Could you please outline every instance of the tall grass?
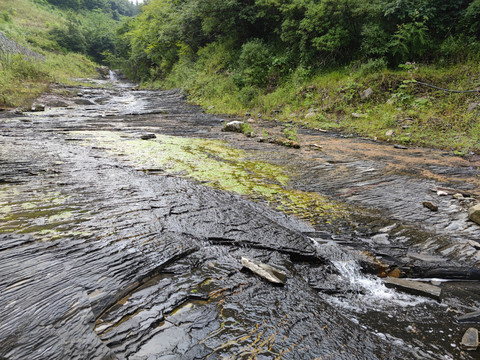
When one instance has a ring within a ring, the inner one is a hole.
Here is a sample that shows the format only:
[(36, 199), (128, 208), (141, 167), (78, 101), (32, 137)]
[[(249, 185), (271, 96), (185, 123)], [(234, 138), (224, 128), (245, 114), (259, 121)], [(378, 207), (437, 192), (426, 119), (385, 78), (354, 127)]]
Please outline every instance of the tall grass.
[[(458, 94), (436, 90), (419, 85), (415, 80), (449, 89), (468, 90), (479, 88), (480, 68), (477, 62), (467, 62), (447, 67), (438, 67), (434, 65), (408, 65), (396, 70), (387, 69), (383, 64), (370, 64), (320, 72), (314, 72), (300, 68), (283, 78), (277, 86), (269, 89), (252, 86), (239, 87), (233, 82), (234, 75), (225, 69), (218, 59), (218, 54), (209, 54), (211, 61), (202, 58), (196, 64), (179, 62), (166, 81), (155, 85), (170, 87), (182, 87), (190, 93), (190, 100), (206, 107), (214, 105), (217, 112), (243, 116), (247, 111), (253, 114), (262, 114), (263, 119), (274, 119), (311, 128), (319, 128), (364, 136), (394, 143), (428, 146), (450, 149), (461, 155), (467, 155), (472, 152), (480, 152), (480, 104), (480, 93)], [(362, 98), (361, 93), (370, 87), (374, 92), (367, 98)]]

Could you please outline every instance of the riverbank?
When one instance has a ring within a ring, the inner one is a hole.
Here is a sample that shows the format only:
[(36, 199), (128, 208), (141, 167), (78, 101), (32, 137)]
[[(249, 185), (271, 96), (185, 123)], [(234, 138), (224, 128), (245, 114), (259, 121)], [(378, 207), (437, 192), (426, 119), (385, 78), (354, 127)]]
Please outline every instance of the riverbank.
[(298, 69), (277, 86), (264, 89), (252, 87), (238, 88), (234, 82), (234, 75), (224, 71), (221, 63), (213, 61), (208, 67), (185, 63), (178, 64), (166, 80), (153, 83), (144, 83), (145, 88), (181, 87), (187, 91), (191, 102), (203, 106), (207, 112), (272, 120), (313, 129), (317, 128), (340, 133), (347, 136), (360, 136), (392, 143), (423, 146), (449, 150), (454, 154), (467, 157), (480, 152), (479, 92), (460, 93), (427, 87), (423, 83), (455, 91), (479, 90), (480, 68), (473, 62), (446, 67), (418, 64), (407, 64), (395, 71), (374, 63), (317, 73), (307, 69)]

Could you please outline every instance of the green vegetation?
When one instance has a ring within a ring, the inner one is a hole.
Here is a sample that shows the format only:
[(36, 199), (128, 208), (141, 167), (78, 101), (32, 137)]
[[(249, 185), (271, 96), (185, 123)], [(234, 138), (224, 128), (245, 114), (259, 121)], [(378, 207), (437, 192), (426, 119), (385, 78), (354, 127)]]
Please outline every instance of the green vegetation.
[[(480, 11), (480, 0), (376, 0), (368, 2), (357, 0), (258, 0), (249, 2), (209, 0), (177, 1), (151, 0), (136, 18), (125, 21), (118, 32), (116, 52), (127, 60), (121, 61), (127, 74), (143, 82), (144, 86), (165, 87), (181, 87), (189, 91), (191, 100), (204, 105), (215, 105), (215, 111), (229, 113), (260, 112), (268, 118), (274, 109), (276, 118), (314, 127), (321, 127), (386, 139), (385, 131), (394, 130), (393, 140), (398, 142), (450, 147), (464, 153), (479, 149), (479, 128), (476, 111), (466, 112), (476, 95), (447, 93), (420, 86), (415, 80), (451, 89), (468, 90), (478, 88), (480, 49), (478, 38)], [(372, 87), (373, 94), (365, 99), (361, 99), (360, 92)], [(316, 116), (303, 117), (311, 111)], [(409, 67), (408, 62), (418, 64)]]

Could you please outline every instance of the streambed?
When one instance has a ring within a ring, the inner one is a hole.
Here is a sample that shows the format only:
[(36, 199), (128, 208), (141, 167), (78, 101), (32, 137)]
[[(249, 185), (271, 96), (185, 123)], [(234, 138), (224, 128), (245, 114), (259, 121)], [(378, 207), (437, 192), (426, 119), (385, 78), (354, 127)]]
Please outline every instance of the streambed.
[[(39, 100), (48, 106), (45, 112), (0, 115), (0, 129), (0, 358), (17, 359), (109, 358), (114, 359), (411, 359), (477, 359), (480, 353), (462, 351), (459, 340), (470, 325), (457, 322), (457, 316), (479, 309), (480, 299), (478, 282), (480, 226), (468, 221), (465, 209), (470, 201), (438, 196), (431, 188), (444, 187), (478, 195), (478, 163), (428, 149), (397, 149), (390, 145), (299, 129), (300, 149), (292, 149), (221, 131), (224, 117), (205, 114), (197, 107), (188, 105), (179, 91), (133, 91), (130, 84), (96, 81), (90, 85), (60, 88)], [(386, 288), (381, 277), (386, 275), (416, 278), (442, 278), (440, 301)], [(241, 257), (250, 257), (287, 272), (286, 286), (275, 286), (241, 268)], [(252, 126), (274, 133), (280, 125), (258, 120)], [(438, 203), (439, 211), (435, 213), (421, 206), (426, 200)], [(140, 139), (144, 134), (156, 134), (148, 140)], [(323, 151), (316, 150), (311, 144), (322, 144)]]

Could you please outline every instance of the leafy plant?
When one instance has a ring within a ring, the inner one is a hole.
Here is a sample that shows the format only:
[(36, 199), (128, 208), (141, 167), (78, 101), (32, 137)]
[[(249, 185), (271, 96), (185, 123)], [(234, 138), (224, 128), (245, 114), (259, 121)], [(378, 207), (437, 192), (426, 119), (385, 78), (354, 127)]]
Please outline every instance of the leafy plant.
[(286, 139), (293, 141), (297, 141), (298, 137), (297, 136), (297, 131), (296, 127), (291, 124), (285, 124), (285, 125), (282, 131)]

